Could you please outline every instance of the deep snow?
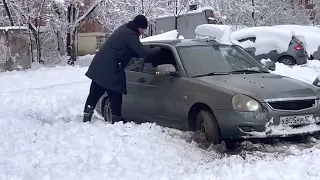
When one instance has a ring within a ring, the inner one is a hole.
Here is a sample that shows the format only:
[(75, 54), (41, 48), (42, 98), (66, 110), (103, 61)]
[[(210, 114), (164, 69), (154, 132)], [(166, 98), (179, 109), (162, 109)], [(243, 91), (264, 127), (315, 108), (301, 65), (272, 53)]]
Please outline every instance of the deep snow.
[[(132, 123), (126, 124), (119, 123), (114, 125), (102, 123), (101, 117), (97, 116), (92, 124), (82, 123), (80, 118), (90, 82), (84, 75), (87, 68), (83, 67), (90, 61), (84, 59), (79, 62), (81, 66), (71, 67), (67, 66), (53, 67), (40, 67), (20, 72), (6, 72), (0, 74), (0, 171), (0, 180), (18, 179), (29, 180), (64, 179), (68, 180), (75, 179), (123, 179), (130, 180), (141, 179), (164, 180), (177, 179), (248, 180), (275, 180), (282, 179), (299, 180), (303, 179), (314, 180), (319, 179), (320, 153), (320, 143), (304, 148), (293, 145), (277, 147), (283, 150), (277, 153), (255, 152), (233, 155), (221, 155), (212, 150), (205, 150), (200, 148), (194, 143), (187, 142), (188, 133), (162, 127), (149, 123), (138, 125)], [(278, 64), (275, 73), (282, 74), (300, 79), (310, 83), (316, 77), (320, 67), (320, 61), (309, 61), (305, 67), (294, 66), (293, 68)]]

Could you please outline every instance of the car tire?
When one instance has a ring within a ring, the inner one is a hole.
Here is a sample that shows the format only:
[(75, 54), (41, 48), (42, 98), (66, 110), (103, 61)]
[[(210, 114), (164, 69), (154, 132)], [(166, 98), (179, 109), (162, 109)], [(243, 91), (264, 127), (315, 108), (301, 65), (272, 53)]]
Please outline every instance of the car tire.
[(279, 58), (278, 61), (278, 62), (282, 63), (286, 65), (295, 65), (296, 63), (295, 59), (293, 57), (289, 56), (283, 56)]
[(111, 107), (110, 102), (108, 98), (106, 98), (104, 102), (103, 116), (105, 121), (105, 122), (112, 123), (112, 118)]
[(216, 119), (212, 113), (206, 110), (202, 110), (198, 113), (197, 120), (197, 130), (199, 130), (204, 133), (208, 142), (212, 142), (214, 144), (218, 144), (222, 143), (222, 136), (217, 122)]

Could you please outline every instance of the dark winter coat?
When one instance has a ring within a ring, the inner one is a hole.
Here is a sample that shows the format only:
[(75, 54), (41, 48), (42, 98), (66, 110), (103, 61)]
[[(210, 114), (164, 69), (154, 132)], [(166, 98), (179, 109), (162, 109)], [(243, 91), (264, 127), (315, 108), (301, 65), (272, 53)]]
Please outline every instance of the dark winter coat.
[(106, 41), (96, 54), (91, 63), (88, 70), (85, 75), (92, 80), (106, 89), (122, 93), (123, 94), (127, 94), (126, 83), (126, 79), (125, 68), (132, 57), (137, 57), (146, 58), (150, 54), (155, 53), (159, 49), (146, 49), (140, 41), (138, 29), (134, 23), (131, 21), (128, 23), (123, 25), (116, 30)]

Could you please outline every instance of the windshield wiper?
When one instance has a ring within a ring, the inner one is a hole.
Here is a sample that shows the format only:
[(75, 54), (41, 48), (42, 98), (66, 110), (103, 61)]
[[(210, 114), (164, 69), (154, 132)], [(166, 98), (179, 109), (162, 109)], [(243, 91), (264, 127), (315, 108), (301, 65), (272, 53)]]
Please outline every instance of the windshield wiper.
[(211, 72), (213, 73), (207, 73), (207, 74), (192, 76), (195, 77), (200, 77), (209, 76), (222, 75), (228, 75), (231, 73), (225, 72), (213, 72), (215, 73)]
[(237, 70), (229, 72), (232, 73), (241, 73), (239, 74), (244, 73), (249, 73), (247, 74), (254, 73), (262, 73), (262, 71), (254, 70)]

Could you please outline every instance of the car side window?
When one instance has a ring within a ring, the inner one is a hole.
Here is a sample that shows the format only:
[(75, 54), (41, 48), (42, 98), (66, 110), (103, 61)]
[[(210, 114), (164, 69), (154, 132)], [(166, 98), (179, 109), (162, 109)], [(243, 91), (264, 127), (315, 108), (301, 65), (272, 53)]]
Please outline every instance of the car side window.
[(159, 65), (168, 64), (172, 64), (177, 70), (177, 65), (176, 60), (172, 51), (172, 50), (167, 47), (159, 47), (161, 48), (161, 52), (148, 57), (145, 59), (142, 72), (151, 74), (155, 74), (156, 72), (156, 67)]
[(141, 72), (143, 63), (143, 58), (137, 58), (135, 57), (131, 59), (127, 65), (125, 69), (125, 70), (130, 71)]
[(155, 66), (151, 63), (150, 62), (146, 62), (145, 64), (144, 62), (143, 71), (141, 72), (151, 74), (155, 74), (156, 72), (156, 66)]

